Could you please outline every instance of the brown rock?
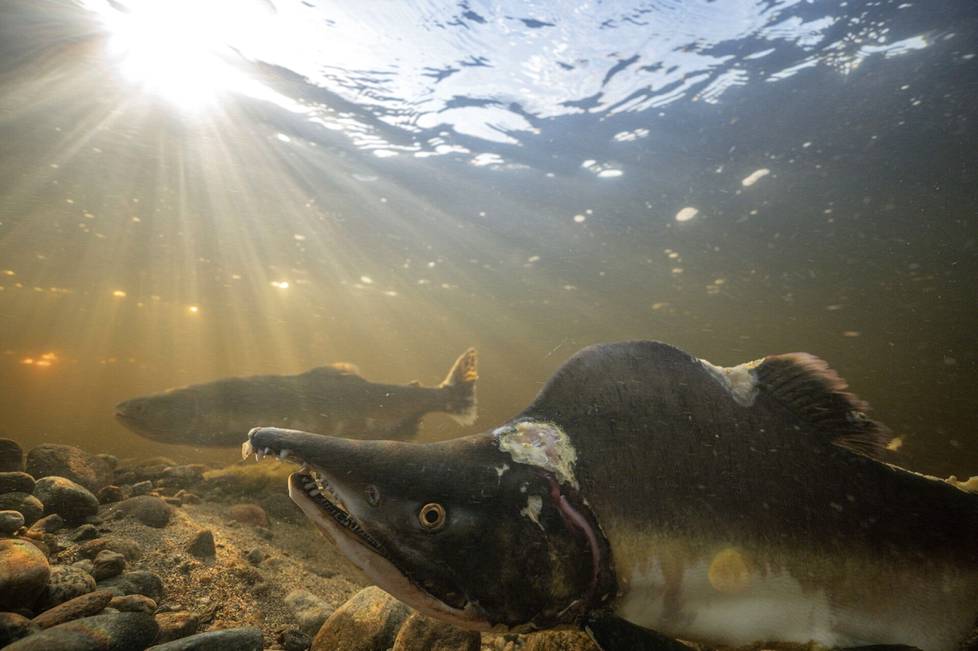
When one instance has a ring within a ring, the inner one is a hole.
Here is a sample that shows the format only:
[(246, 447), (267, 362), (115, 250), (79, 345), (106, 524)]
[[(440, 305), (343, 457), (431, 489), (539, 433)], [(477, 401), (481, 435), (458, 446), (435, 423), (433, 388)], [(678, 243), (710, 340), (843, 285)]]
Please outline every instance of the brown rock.
[(180, 499), (182, 504), (196, 504), (200, 502), (200, 497), (193, 493), (185, 490), (181, 489), (173, 496)]
[(15, 492), (32, 493), (35, 483), (34, 477), (26, 473), (17, 471), (2, 471), (0, 474), (0, 494)]
[(415, 611), (402, 625), (395, 640), (392, 651), (479, 651), (481, 647), (481, 637), (478, 632), (463, 630), (449, 624), (429, 618)]
[(233, 519), (244, 524), (255, 526), (268, 527), (269, 523), (266, 513), (260, 506), (253, 504), (237, 504), (230, 507), (229, 514)]
[(29, 606), (44, 590), (50, 575), (50, 567), (44, 554), (29, 541), (16, 540), (0, 540), (0, 610), (12, 610)]
[(44, 515), (44, 504), (34, 496), (26, 493), (18, 492), (11, 492), (0, 495), (0, 510), (12, 510), (20, 512), (24, 517), (26, 525), (30, 526)]
[(338, 648), (347, 651), (385, 651), (391, 647), (401, 625), (411, 612), (409, 608), (375, 586), (371, 586), (360, 591), (333, 613), (320, 628), (313, 641), (310, 651), (333, 651)]
[(67, 478), (58, 476), (49, 476), (40, 478), (36, 483), (33, 493), (44, 505), (45, 514), (49, 515), (55, 513), (62, 516), (68, 523), (80, 523), (90, 516), (97, 514), (99, 503), (94, 494), (83, 486)]
[(114, 513), (136, 518), (145, 525), (157, 528), (163, 528), (168, 524), (172, 513), (172, 507), (158, 497), (149, 495), (143, 495), (130, 498), (118, 503), (114, 508)]
[(0, 648), (5, 647), (12, 642), (32, 634), (40, 630), (31, 620), (17, 613), (9, 612), (0, 612)]
[(132, 594), (123, 596), (115, 596), (109, 603), (109, 607), (115, 608), (121, 612), (141, 612), (152, 613), (156, 611), (157, 607), (156, 601), (144, 595), (138, 594)]
[(25, 518), (19, 511), (9, 510), (0, 510), (0, 536), (11, 536), (19, 530), (25, 523)]
[(28, 536), (40, 538), (43, 534), (54, 533), (58, 531), (64, 527), (64, 519), (59, 515), (55, 513), (39, 519), (31, 526), (27, 533)]
[(92, 576), (98, 581), (119, 575), (126, 569), (126, 561), (125, 556), (120, 553), (106, 549), (102, 549), (95, 557), (93, 561), (93, 569)]
[(206, 529), (197, 533), (188, 546), (187, 551), (194, 556), (200, 558), (214, 558), (216, 554), (215, 542), (212, 531)]
[(81, 569), (73, 566), (55, 565), (50, 569), (50, 575), (44, 590), (37, 602), (36, 607), (42, 611), (46, 610), (80, 596), (95, 591), (96, 583), (93, 577)]
[(6, 472), (9, 471), (21, 471), (23, 468), (23, 450), (17, 442), (7, 438), (0, 438), (0, 471)]
[(132, 650), (145, 649), (157, 635), (157, 625), (152, 616), (144, 613), (105, 613), (68, 622), (43, 630), (36, 634), (21, 639), (4, 649), (4, 651), (61, 651)]
[(111, 591), (102, 590), (81, 595), (43, 612), (32, 620), (39, 628), (44, 629), (72, 620), (96, 614), (108, 605), (112, 598)]
[(524, 638), (523, 651), (601, 651), (600, 647), (595, 644), (587, 634), (582, 631), (568, 630), (560, 631), (545, 631), (528, 635)]
[(36, 479), (51, 476), (65, 477), (81, 485), (90, 491), (95, 492), (111, 482), (112, 470), (106, 461), (73, 446), (53, 444), (43, 444), (29, 450), (26, 460), (26, 471)]
[(101, 504), (106, 504), (118, 502), (126, 498), (126, 494), (120, 486), (112, 485), (107, 485), (97, 492), (97, 498)]
[(189, 636), (195, 634), (199, 626), (199, 621), (196, 615), (187, 611), (178, 611), (176, 612), (160, 613), (155, 616), (156, 620), (159, 625), (159, 634), (154, 643), (161, 644)]
[(108, 536), (94, 539), (81, 544), (77, 548), (78, 554), (84, 558), (94, 558), (101, 550), (108, 549), (123, 554), (129, 562), (140, 559), (141, 551), (138, 543), (131, 538), (120, 536)]

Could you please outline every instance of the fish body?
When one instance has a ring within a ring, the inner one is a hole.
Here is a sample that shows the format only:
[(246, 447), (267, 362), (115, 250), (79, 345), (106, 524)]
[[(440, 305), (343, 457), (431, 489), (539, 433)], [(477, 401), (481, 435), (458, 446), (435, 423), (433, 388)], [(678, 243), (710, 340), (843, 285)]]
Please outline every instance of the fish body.
[(410, 438), (416, 435), (421, 418), (429, 412), (445, 412), (463, 424), (474, 423), (477, 408), (475, 392), (477, 359), (475, 349), (469, 349), (458, 358), (443, 383), (436, 387), (424, 387), (417, 384), (399, 385), (368, 382), (349, 364), (318, 367), (297, 375), (264, 375), (226, 378), (207, 383), (192, 385), (125, 401), (116, 406), (116, 418), (133, 432), (158, 441), (209, 446), (237, 446), (251, 428), (261, 425), (286, 426), (327, 435), (369, 438)]
[[(586, 627), (607, 650), (638, 629), (714, 645), (742, 645), (767, 642), (817, 643), (828, 646), (908, 645), (929, 651), (957, 649), (970, 636), (978, 616), (978, 496), (951, 482), (915, 473), (881, 461), (888, 430), (865, 416), (867, 406), (845, 391), (845, 383), (822, 361), (805, 353), (771, 356), (732, 368), (721, 368), (658, 342), (627, 342), (585, 348), (558, 370), (528, 409), (494, 430), (434, 445), (376, 441), (317, 440), (299, 432), (263, 428), (251, 433), (246, 450), (280, 452), (307, 465), (289, 481), (294, 501), (382, 587), (427, 613), (469, 628), (520, 631), (569, 626)], [(662, 639), (651, 636), (645, 646), (655, 648)]]

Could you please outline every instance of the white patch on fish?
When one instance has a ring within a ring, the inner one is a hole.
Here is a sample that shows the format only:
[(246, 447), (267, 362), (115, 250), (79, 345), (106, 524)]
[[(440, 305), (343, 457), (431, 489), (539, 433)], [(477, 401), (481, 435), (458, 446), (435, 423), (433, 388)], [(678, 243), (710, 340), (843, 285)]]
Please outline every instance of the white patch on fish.
[(615, 613), (633, 623), (672, 636), (718, 646), (745, 646), (769, 640), (805, 644), (811, 641), (829, 648), (873, 645), (907, 645), (928, 651), (952, 650), (973, 626), (972, 606), (978, 585), (973, 577), (965, 576), (948, 566), (909, 570), (884, 564), (875, 567), (872, 561), (854, 563), (880, 583), (863, 595), (872, 605), (857, 599), (840, 599), (838, 585), (833, 589), (833, 577), (815, 570), (799, 579), (780, 562), (761, 561), (750, 553), (724, 543), (697, 553), (694, 561), (688, 546), (672, 541), (642, 542), (640, 534), (620, 551), (619, 580), (624, 592)]
[(752, 405), (758, 393), (757, 379), (753, 369), (763, 362), (763, 359), (748, 362), (732, 367), (720, 367), (702, 359), (698, 359), (702, 365), (730, 394), (736, 402), (742, 406), (747, 407)]
[(511, 425), (504, 426), (494, 431), (499, 451), (508, 452), (514, 461), (543, 468), (556, 476), (559, 482), (578, 489), (578, 483), (572, 468), (578, 456), (567, 434), (553, 423), (532, 421), (522, 421)]
[(498, 478), (501, 478), (506, 471), (510, 468), (507, 464), (503, 463), (503, 464), (494, 468), (496, 470)]
[(538, 495), (530, 495), (527, 499), (527, 505), (520, 512), (521, 515), (528, 518), (543, 530), (544, 528), (539, 519), (542, 508), (542, 497)]
[(726, 591), (719, 589), (710, 576), (710, 563), (703, 560), (683, 571), (680, 601), (682, 605), (682, 613), (668, 613), (665, 602), (666, 578), (659, 562), (648, 572), (635, 571), (630, 575), (628, 591), (615, 612), (630, 622), (669, 634), (669, 621), (678, 624), (683, 635), (693, 639), (709, 640), (713, 643), (738, 646), (771, 639), (805, 642), (810, 640), (829, 647), (858, 645), (860, 641), (850, 639), (833, 632), (833, 617), (828, 600), (822, 591), (803, 590), (799, 582), (787, 573), (754, 574), (743, 591)]

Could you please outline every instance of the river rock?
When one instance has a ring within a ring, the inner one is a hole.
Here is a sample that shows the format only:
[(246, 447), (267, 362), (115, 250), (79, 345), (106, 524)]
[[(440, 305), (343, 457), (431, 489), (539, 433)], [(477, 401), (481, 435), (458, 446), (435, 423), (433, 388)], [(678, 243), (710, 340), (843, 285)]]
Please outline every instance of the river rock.
[(67, 622), (22, 639), (5, 648), (4, 651), (121, 651), (132, 651), (145, 648), (152, 643), (158, 633), (158, 627), (153, 617), (145, 613), (108, 613)]
[(398, 633), (391, 651), (480, 651), (481, 645), (481, 637), (478, 632), (463, 630), (454, 626), (427, 617), (415, 611), (402, 625)]
[(229, 508), (229, 515), (235, 520), (244, 524), (255, 526), (268, 527), (269, 523), (265, 511), (259, 506), (255, 504), (235, 504)]
[(0, 610), (20, 609), (33, 603), (43, 592), (48, 582), (51, 570), (45, 555), (36, 547), (27, 541), (15, 540), (0, 540)]
[(24, 517), (26, 525), (29, 526), (38, 520), (44, 513), (44, 506), (41, 501), (31, 494), (20, 492), (12, 492), (0, 495), (0, 510), (12, 510), (20, 512)]
[(214, 558), (216, 554), (216, 548), (212, 530), (205, 529), (198, 532), (188, 545), (187, 550), (193, 556), (204, 559)]
[(23, 468), (23, 450), (17, 442), (7, 438), (0, 438), (0, 471), (6, 472), (9, 471), (21, 471)]
[(36, 478), (55, 476), (63, 477), (83, 486), (90, 491), (97, 491), (111, 482), (112, 471), (107, 462), (76, 447), (56, 444), (42, 444), (30, 450), (27, 455), (26, 464), (26, 471)]
[(241, 628), (219, 630), (199, 634), (162, 644), (150, 647), (145, 651), (262, 651), (263, 645), (261, 629), (250, 627)]
[(70, 534), (69, 538), (74, 541), (79, 542), (95, 539), (99, 537), (99, 531), (93, 524), (83, 524)]
[(131, 595), (115, 596), (110, 600), (108, 606), (122, 612), (139, 612), (154, 613), (157, 608), (157, 603), (152, 599), (144, 595), (136, 594)]
[(179, 498), (182, 504), (197, 504), (201, 502), (200, 497), (195, 494), (184, 489), (181, 489), (176, 493), (174, 497)]
[(93, 577), (77, 567), (65, 565), (56, 565), (51, 568), (47, 583), (37, 603), (38, 608), (42, 611), (47, 610), (76, 597), (94, 591), (96, 587), (96, 583)]
[(158, 613), (156, 619), (159, 626), (159, 634), (155, 642), (160, 644), (187, 637), (196, 633), (199, 626), (199, 618), (191, 612), (185, 611)]
[(134, 483), (131, 487), (131, 496), (140, 496), (149, 494), (153, 489), (152, 481), (148, 480), (145, 480)]
[(78, 596), (43, 612), (31, 621), (42, 629), (47, 629), (65, 622), (97, 614), (108, 605), (112, 598), (111, 592), (103, 590), (89, 593)]
[(9, 612), (0, 612), (0, 648), (4, 647), (14, 641), (32, 634), (40, 630), (31, 620), (17, 613)]
[(28, 536), (40, 538), (45, 534), (55, 533), (64, 527), (64, 518), (55, 513), (39, 519), (33, 523), (27, 533)]
[(85, 558), (94, 558), (102, 549), (107, 549), (121, 553), (131, 562), (139, 559), (141, 555), (140, 547), (138, 543), (130, 538), (122, 536), (107, 536), (88, 541), (79, 545), (77, 549), (79, 555)]
[(12, 510), (0, 510), (0, 535), (5, 536), (11, 536), (25, 524), (25, 518), (21, 512)]
[(108, 485), (99, 490), (97, 494), (97, 498), (101, 504), (107, 504), (121, 501), (127, 497), (126, 493), (120, 486), (114, 485)]
[(32, 493), (34, 487), (35, 481), (33, 477), (27, 473), (16, 471), (5, 471), (0, 473), (0, 494), (15, 492)]
[(142, 570), (134, 570), (99, 582), (99, 588), (118, 589), (123, 595), (140, 594), (149, 597), (158, 603), (163, 599), (164, 587), (161, 577), (153, 572)]
[(309, 591), (302, 589), (297, 589), (288, 593), (283, 600), (292, 613), (294, 620), (302, 632), (310, 636), (314, 636), (334, 610), (330, 605)]
[(119, 575), (126, 569), (126, 559), (122, 554), (106, 549), (104, 549), (97, 554), (93, 561), (93, 571), (92, 575), (97, 581)]
[(90, 516), (97, 514), (99, 503), (97, 499), (88, 489), (69, 479), (59, 476), (47, 476), (37, 480), (33, 493), (44, 505), (45, 514), (57, 513), (70, 523), (78, 523)]
[(161, 485), (182, 488), (202, 482), (204, 473), (208, 468), (202, 464), (188, 464), (186, 465), (172, 466), (164, 469), (161, 481)]
[(374, 651), (378, 649), (390, 649), (401, 625), (411, 612), (408, 607), (375, 586), (371, 586), (362, 590), (341, 606), (327, 619), (313, 639), (311, 651), (332, 651), (336, 649), (347, 651)]
[(311, 644), (311, 636), (295, 628), (289, 628), (280, 632), (278, 640), (285, 651), (307, 651)]
[(82, 559), (70, 564), (73, 567), (75, 567), (91, 575), (94, 571), (94, 564), (92, 560), (88, 559)]
[(124, 516), (133, 517), (137, 519), (145, 525), (157, 528), (163, 528), (168, 524), (173, 508), (158, 497), (147, 495), (143, 495), (129, 498), (118, 503), (115, 507), (115, 512)]
[(114, 455), (109, 454), (105, 453), (101, 453), (94, 456), (105, 462), (110, 469), (114, 471), (118, 467), (119, 463), (119, 459)]
[(545, 631), (528, 635), (524, 639), (522, 651), (602, 651), (596, 644), (584, 631), (569, 630), (561, 630), (559, 631)]

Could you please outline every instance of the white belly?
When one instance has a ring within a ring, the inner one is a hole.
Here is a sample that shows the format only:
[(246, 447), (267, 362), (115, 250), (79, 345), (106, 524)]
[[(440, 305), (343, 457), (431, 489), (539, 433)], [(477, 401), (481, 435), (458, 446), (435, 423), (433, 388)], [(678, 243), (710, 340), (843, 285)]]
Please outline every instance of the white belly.
[(708, 559), (686, 559), (683, 564), (655, 561), (620, 578), (627, 587), (616, 613), (631, 622), (674, 637), (713, 644), (738, 646), (761, 642), (813, 642), (830, 647), (881, 644), (910, 645), (929, 651), (954, 649), (975, 623), (975, 578), (952, 575), (919, 577), (875, 571), (866, 572), (866, 577), (881, 578), (884, 585), (865, 585), (865, 592), (852, 599), (838, 599), (839, 586), (818, 587), (817, 572), (803, 584), (786, 571), (748, 562), (734, 549), (725, 547)]

